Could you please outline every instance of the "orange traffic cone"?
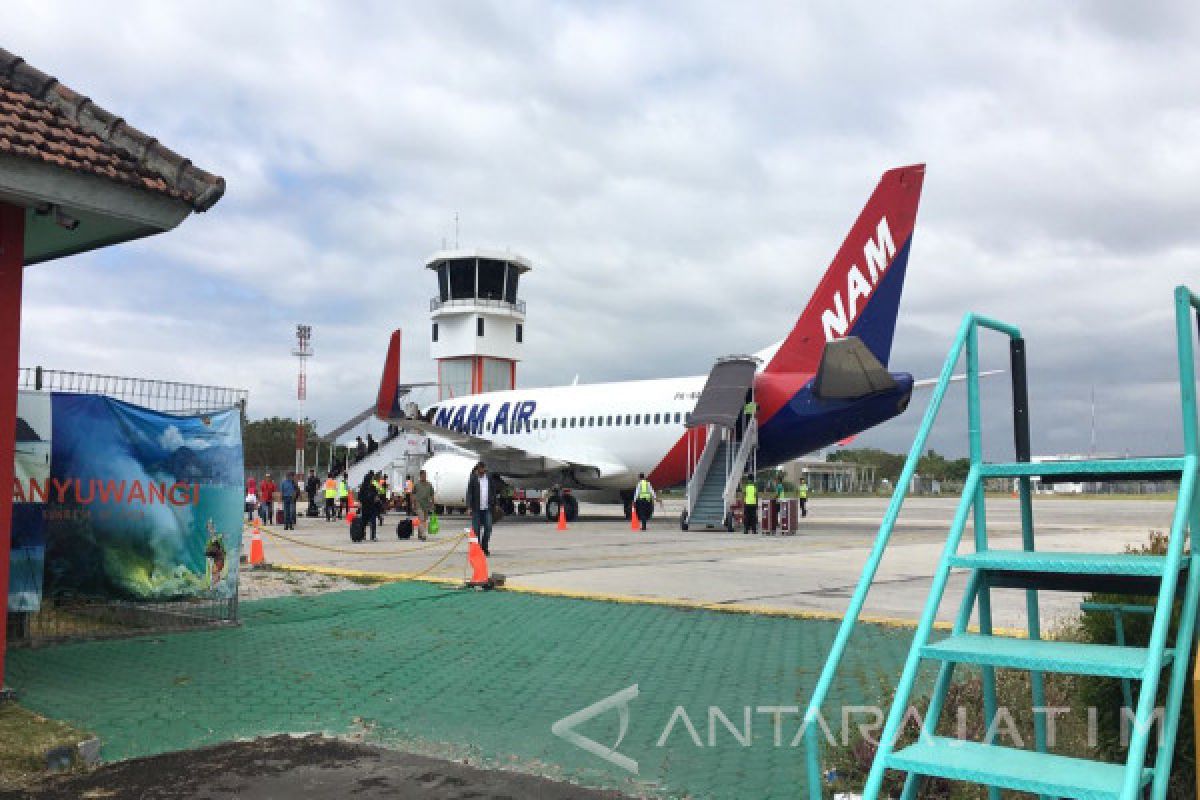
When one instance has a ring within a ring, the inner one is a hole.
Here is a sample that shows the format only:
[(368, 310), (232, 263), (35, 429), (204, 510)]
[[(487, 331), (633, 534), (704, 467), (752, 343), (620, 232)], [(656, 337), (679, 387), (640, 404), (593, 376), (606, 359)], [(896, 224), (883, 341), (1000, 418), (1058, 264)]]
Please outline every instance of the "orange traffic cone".
[(560, 501), (559, 513), (557, 523), (557, 531), (564, 531), (568, 529), (565, 508), (565, 503)]
[(345, 519), (347, 525), (351, 525), (356, 517), (357, 513), (353, 507), (350, 507), (346, 514)]
[(466, 584), (471, 587), (487, 587), (491, 585), (486, 557), (481, 548), (476, 532), (471, 528), (468, 535), (468, 563), (472, 571), (471, 579)]
[(631, 531), (640, 531), (641, 526), (635, 502), (631, 507)]
[(265, 563), (265, 558), (259, 520), (255, 519), (253, 525), (249, 563), (251, 566)]

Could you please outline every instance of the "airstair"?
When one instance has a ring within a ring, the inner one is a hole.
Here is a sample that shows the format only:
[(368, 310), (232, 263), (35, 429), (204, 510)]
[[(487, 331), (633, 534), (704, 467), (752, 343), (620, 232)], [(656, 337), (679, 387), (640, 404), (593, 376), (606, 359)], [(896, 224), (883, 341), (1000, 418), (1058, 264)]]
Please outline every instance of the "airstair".
[(753, 402), (753, 386), (758, 360), (749, 356), (730, 356), (719, 359), (713, 368), (687, 422), (688, 468), (684, 510), (680, 525), (685, 531), (694, 528), (733, 528), (731, 512), (742, 475), (755, 470), (758, 439), (757, 418), (746, 413), (747, 402)]
[[(960, 354), (966, 353), (971, 467), (895, 695), (863, 793), (865, 800), (879, 798), (886, 770), (905, 773), (903, 800), (915, 799), (925, 778), (935, 777), (987, 787), (992, 800), (999, 800), (1001, 789), (1033, 793), (1045, 798), (1134, 800), (1143, 796), (1166, 800), (1195, 628), (1200, 569), (1190, 569), (1185, 539), (1200, 529), (1200, 500), (1197, 496), (1199, 450), (1192, 315), (1200, 311), (1200, 297), (1179, 286), (1174, 295), (1185, 455), (1178, 457), (1031, 463), (1024, 341), (1017, 327), (968, 313), (959, 329), (860, 580), (804, 716), (810, 800), (822, 798), (819, 724), (823, 705), (901, 509), (905, 495)], [(1122, 678), (1128, 703), (1136, 703), (1126, 763), (1106, 763), (1053, 754), (1048, 750), (1045, 715), (1035, 715), (1034, 750), (934, 736), (957, 665), (971, 665), (982, 670), (985, 729), (997, 715), (996, 668), (1029, 672), (1033, 707), (1046, 707), (1043, 678), (1047, 672)], [(1104, 481), (1170, 477), (1181, 481), (1165, 556), (1037, 551), (1030, 485), (1034, 478)], [(1045, 640), (1041, 635), (1037, 601), (1041, 591), (1094, 591), (1099, 586), (1106, 592), (1156, 597), (1153, 607), (1115, 606), (1114, 613), (1151, 613), (1153, 622), (1147, 646), (1107, 645)], [(978, 335), (981, 328), (1009, 336), (1013, 386), (1015, 463), (983, 462), (979, 392)], [(988, 543), (985, 481), (995, 478), (1014, 479), (1019, 490), (1022, 549), (992, 549)], [(1027, 639), (1016, 639), (992, 634), (992, 588), (1024, 588), (1028, 622)], [(936, 665), (937, 675), (922, 732), (914, 744), (896, 750), (896, 743), (922, 664)], [(951, 570), (968, 571), (967, 587), (951, 635), (934, 640), (934, 622)], [(1155, 751), (1147, 758), (1161, 680), (1166, 694)], [(958, 552), (968, 521), (973, 521), (973, 551)], [(1172, 612), (1178, 610), (1178, 628), (1173, 642), (1170, 633)], [(968, 624), (977, 609), (978, 633), (968, 632)]]

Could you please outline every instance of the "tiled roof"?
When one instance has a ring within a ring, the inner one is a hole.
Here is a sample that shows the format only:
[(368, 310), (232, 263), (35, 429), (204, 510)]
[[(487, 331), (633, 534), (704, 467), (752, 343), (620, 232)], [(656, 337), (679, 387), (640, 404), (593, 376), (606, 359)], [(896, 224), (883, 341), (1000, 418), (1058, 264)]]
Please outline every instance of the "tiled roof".
[(54, 78), (28, 65), (20, 58), (0, 48), (0, 153), (27, 158), (74, 171), (89, 174), (184, 201), (197, 211), (206, 211), (224, 194), (225, 179), (202, 170), (83, 96), (62, 85)]

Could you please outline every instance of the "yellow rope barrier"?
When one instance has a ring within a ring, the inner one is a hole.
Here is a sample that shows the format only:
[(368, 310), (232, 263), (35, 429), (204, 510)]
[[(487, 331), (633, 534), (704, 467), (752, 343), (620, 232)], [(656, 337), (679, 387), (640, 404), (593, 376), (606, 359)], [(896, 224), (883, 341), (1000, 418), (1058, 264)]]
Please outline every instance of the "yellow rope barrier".
[[(356, 556), (385, 557), (406, 555), (440, 547), (445, 545), (446, 540), (430, 542), (403, 550), (391, 551), (340, 548), (309, 542), (289, 536), (276, 531), (260, 528), (261, 532), (265, 535), (303, 547), (339, 554)], [(455, 546), (468, 535), (464, 532), (452, 541)], [(246, 525), (244, 531), (253, 527)]]

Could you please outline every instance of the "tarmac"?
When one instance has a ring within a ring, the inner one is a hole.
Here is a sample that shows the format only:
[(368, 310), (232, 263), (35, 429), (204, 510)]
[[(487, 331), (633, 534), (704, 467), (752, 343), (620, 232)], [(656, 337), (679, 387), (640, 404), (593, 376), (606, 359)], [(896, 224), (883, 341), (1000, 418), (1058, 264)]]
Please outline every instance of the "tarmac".
[[(380, 541), (350, 544), (345, 524), (303, 520), (295, 533), (267, 528), (267, 559), (315, 574), (297, 574), (296, 594), (242, 602), (240, 627), (10, 650), (7, 679), (26, 707), (98, 735), (110, 763), (243, 741), (227, 758), (196, 762), (212, 768), (194, 797), (258, 785), (250, 797), (318, 797), (390, 787), (426, 797), (428, 785), (459, 787), (443, 796), (505, 797), (542, 795), (522, 782), (530, 775), (555, 781), (565, 797), (574, 785), (646, 797), (794, 797), (807, 780), (799, 722), (884, 509), (885, 500), (816, 498), (798, 536), (764, 537), (718, 531), (680, 531), (671, 504), (638, 533), (615, 510), (592, 506), (563, 533), (543, 519), (509, 518), (495, 527), (491, 563), (517, 592), (461, 589), (466, 558), (454, 518), (434, 542), (397, 541), (394, 512)], [(827, 703), (825, 718), (835, 739), (870, 718), (901, 670), (955, 502), (953, 498), (910, 498), (867, 609), (878, 620), (858, 626)], [(1037, 499), (1039, 547), (1069, 550), (1118, 551), (1165, 527), (1173, 506), (1167, 501)], [(260, 754), (264, 739), (281, 734), (315, 734), (437, 761), (330, 755), (330, 771), (291, 772), (285, 765), (303, 756)], [(989, 536), (993, 547), (1019, 547), (1016, 502), (989, 497)], [(157, 798), (196, 776), (187, 753), (142, 770), (159, 777)], [(244, 582), (277, 591), (289, 585), (286, 572), (253, 570)], [(1023, 596), (997, 605), (997, 625), (1022, 626)], [(1079, 598), (1062, 594), (1043, 616), (1071, 614)], [(364, 589), (359, 573), (378, 573), (390, 582)], [(587, 738), (568, 742), (561, 725), (574, 714), (567, 728)], [(401, 574), (419, 572), (432, 580), (394, 580)], [(273, 784), (273, 775), (291, 775), (300, 783)]]
[[(509, 516), (495, 525), (489, 565), (506, 576), (510, 587), (599, 599), (657, 601), (840, 618), (848, 603), (877, 534), (888, 498), (816, 497), (809, 502), (810, 512), (795, 536), (759, 536), (710, 530), (681, 532), (678, 524), (680, 500), (670, 500), (656, 512), (645, 533), (632, 532), (617, 507), (583, 504), (580, 517), (563, 533), (542, 517)], [(346, 524), (301, 518), (298, 530), (286, 534), (276, 526), (265, 528), (267, 560), (274, 564), (333, 572), (409, 575), (460, 581), (464, 576), (465, 555), (455, 554), (431, 568), (469, 521), (460, 517), (443, 518), (442, 533), (429, 543), (396, 540), (394, 529), (402, 515), (391, 511), (379, 531), (379, 541), (351, 544)], [(864, 611), (869, 618), (908, 625), (921, 614), (958, 497), (915, 497), (907, 500)], [(1037, 547), (1044, 550), (1114, 552), (1146, 543), (1151, 530), (1168, 530), (1174, 505), (1171, 501), (1040, 496), (1034, 503)], [(1021, 548), (1018, 501), (1009, 497), (987, 498), (989, 547)], [(1023, 592), (997, 590), (993, 598), (993, 625), (1023, 631), (1027, 623)], [(1077, 613), (1080, 595), (1045, 593), (1040, 596), (1042, 624), (1046, 630)], [(955, 619), (965, 585), (965, 574), (955, 573), (937, 616), (946, 623)], [(969, 527), (961, 550), (973, 549), (973, 529)]]

